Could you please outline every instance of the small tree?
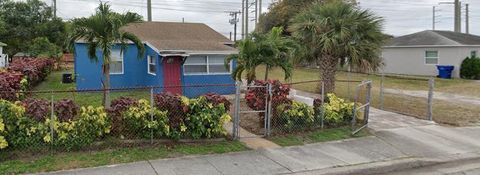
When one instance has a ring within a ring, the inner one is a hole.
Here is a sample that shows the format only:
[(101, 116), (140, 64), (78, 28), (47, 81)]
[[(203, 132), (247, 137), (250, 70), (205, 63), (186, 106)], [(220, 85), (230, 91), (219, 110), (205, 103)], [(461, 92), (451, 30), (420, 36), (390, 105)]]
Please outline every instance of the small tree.
[(94, 61), (98, 61), (97, 53), (97, 49), (100, 50), (103, 57), (102, 71), (104, 79), (102, 81), (104, 91), (103, 102), (105, 108), (110, 108), (110, 102), (109, 97), (110, 91), (110, 73), (111, 51), (112, 47), (117, 43), (121, 45), (121, 52), (123, 52), (127, 46), (130, 40), (138, 49), (138, 58), (141, 59), (145, 52), (145, 47), (141, 40), (133, 34), (131, 33), (120, 30), (120, 28), (130, 23), (138, 22), (142, 21), (142, 17), (135, 13), (128, 12), (124, 14), (120, 14), (112, 11), (109, 5), (105, 3), (100, 3), (99, 7), (97, 8), (96, 13), (88, 18), (78, 18), (73, 20), (72, 27), (72, 35), (70, 38), (70, 44), (73, 45), (77, 40), (81, 39), (86, 41), (89, 58)]
[(62, 55), (62, 49), (56, 45), (52, 43), (45, 37), (39, 37), (34, 39), (28, 50), (30, 50), (28, 52), (31, 56), (38, 57), (43, 57), (59, 59)]
[(238, 42), (237, 45), (240, 53), (231, 55), (226, 59), (226, 67), (234, 59), (237, 63), (237, 67), (232, 73), (232, 77), (236, 80), (241, 81), (243, 73), (246, 72), (246, 77), (249, 84), (256, 79), (256, 68), (261, 65), (265, 65), (266, 69), (265, 76), (265, 80), (268, 80), (268, 71), (275, 67), (281, 67), (285, 74), (285, 80), (291, 77), (293, 67), (291, 63), (290, 59), (295, 51), (296, 45), (294, 41), (286, 37), (282, 36), (283, 29), (276, 27), (266, 34), (254, 33), (249, 37), (244, 40)]

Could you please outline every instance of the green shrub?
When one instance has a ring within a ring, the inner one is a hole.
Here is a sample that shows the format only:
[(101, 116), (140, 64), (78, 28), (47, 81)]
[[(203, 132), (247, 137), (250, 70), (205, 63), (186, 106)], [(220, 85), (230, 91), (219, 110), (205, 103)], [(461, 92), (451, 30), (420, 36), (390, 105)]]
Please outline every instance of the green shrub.
[(460, 74), (461, 78), (467, 79), (471, 79), (480, 80), (480, 58), (470, 58), (468, 57), (464, 59), (461, 65)]
[(182, 98), (182, 102), (188, 106), (188, 110), (187, 115), (185, 121), (186, 128), (185, 128), (188, 135), (195, 139), (204, 138), (212, 138), (221, 135), (225, 135), (226, 131), (224, 130), (223, 125), (231, 120), (231, 118), (228, 112), (223, 104), (215, 105), (208, 101), (205, 97), (202, 96), (195, 99)]
[(279, 105), (276, 109), (277, 111), (277, 116), (274, 123), (281, 126), (278, 127), (284, 127), (281, 129), (287, 129), (288, 131), (297, 130), (301, 130), (312, 126), (312, 125), (315, 121), (314, 115), (314, 111), (313, 107), (311, 107), (304, 103), (294, 101), (291, 103), (287, 103)]
[(123, 114), (123, 122), (124, 126), (123, 135), (126, 135), (127, 137), (146, 138), (151, 138), (152, 134), (154, 138), (160, 138), (165, 136), (169, 136), (169, 130), (167, 112), (165, 111), (161, 111), (154, 107), (153, 110), (153, 120), (151, 120), (152, 114), (152, 110), (150, 104), (147, 100), (142, 99), (138, 101), (138, 103), (128, 108)]
[(324, 120), (326, 124), (336, 126), (343, 123), (347, 122), (351, 120), (353, 116), (353, 112), (354, 104), (353, 102), (348, 102), (345, 100), (336, 96), (335, 94), (331, 93), (327, 94), (328, 102), (324, 104), (325, 109), (324, 114)]

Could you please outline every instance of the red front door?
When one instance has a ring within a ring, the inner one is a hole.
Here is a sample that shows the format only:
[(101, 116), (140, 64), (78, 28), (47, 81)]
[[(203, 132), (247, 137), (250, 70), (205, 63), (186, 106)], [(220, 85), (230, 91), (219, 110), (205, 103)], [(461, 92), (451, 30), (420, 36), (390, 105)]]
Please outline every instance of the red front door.
[(182, 59), (179, 57), (167, 57), (163, 59), (164, 80), (164, 82), (165, 90), (172, 93), (177, 94), (182, 94), (181, 79), (181, 65)]

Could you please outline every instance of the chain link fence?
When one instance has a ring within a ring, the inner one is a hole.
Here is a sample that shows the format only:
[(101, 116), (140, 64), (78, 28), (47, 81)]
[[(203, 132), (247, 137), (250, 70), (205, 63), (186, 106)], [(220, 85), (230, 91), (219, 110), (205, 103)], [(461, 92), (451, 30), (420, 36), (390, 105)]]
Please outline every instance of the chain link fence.
[[(0, 135), (6, 141), (7, 145), (0, 153), (1, 160), (32, 156), (49, 153), (59, 153), (67, 151), (84, 151), (137, 146), (137, 147), (152, 146), (176, 141), (189, 142), (195, 142), (207, 140), (223, 140), (228, 139), (226, 130), (224, 126), (233, 118), (232, 104), (234, 100), (235, 84), (223, 84), (221, 85), (199, 85), (159, 87), (114, 88), (107, 91), (102, 89), (51, 91), (38, 91), (16, 92), (27, 97), (18, 102), (0, 101), (1, 123), (5, 129), (0, 130)], [(105, 109), (103, 106), (104, 92), (108, 92), (110, 107)]]

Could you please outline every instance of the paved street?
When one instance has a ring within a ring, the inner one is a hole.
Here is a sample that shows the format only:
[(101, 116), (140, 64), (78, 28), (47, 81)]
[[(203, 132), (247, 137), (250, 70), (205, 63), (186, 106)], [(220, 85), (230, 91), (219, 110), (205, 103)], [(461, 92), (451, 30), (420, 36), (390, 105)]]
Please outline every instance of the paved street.
[(464, 161), (449, 163), (432, 166), (427, 166), (427, 167), (411, 169), (400, 171), (398, 171), (394, 173), (387, 173), (383, 175), (413, 175), (417, 174), (428, 175), (479, 175), (480, 173), (480, 159), (475, 159), (477, 160)]
[[(407, 169), (431, 164), (476, 157), (480, 156), (480, 128), (473, 127), (461, 128), (451, 128), (393, 113), (372, 109), (371, 128), (376, 135), (362, 138), (292, 147), (265, 149), (236, 153), (167, 159), (146, 161), (95, 168), (58, 172), (51, 174), (143, 174), (147, 175), (164, 174), (175, 174), (179, 175), (190, 174), (203, 174), (207, 175), (224, 174), (257, 174), (261, 175), (274, 174), (369, 174), (400, 169)], [(473, 168), (473, 172), (478, 171)]]

